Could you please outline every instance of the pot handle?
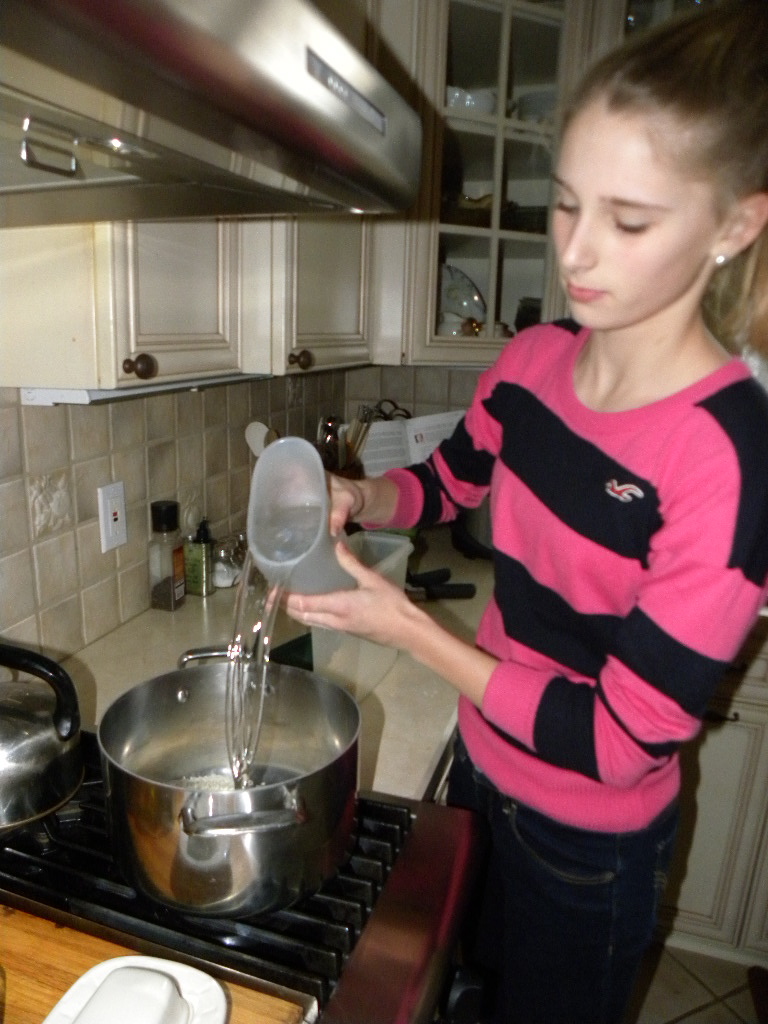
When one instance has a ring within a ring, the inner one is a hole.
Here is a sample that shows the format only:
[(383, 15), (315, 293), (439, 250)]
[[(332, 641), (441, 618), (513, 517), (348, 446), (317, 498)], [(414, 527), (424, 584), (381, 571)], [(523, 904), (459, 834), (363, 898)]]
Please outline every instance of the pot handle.
[(283, 809), (256, 811), (205, 817), (198, 817), (193, 809), (191, 800), (186, 803), (180, 812), (179, 817), (184, 833), (190, 836), (222, 836), (271, 831), (303, 824), (308, 818), (303, 802), (297, 798), (296, 794), (286, 788), (283, 792), (285, 805)]
[(229, 654), (229, 650), (227, 647), (211, 646), (190, 649), (182, 653), (177, 660), (177, 669), (184, 669), (190, 662), (198, 660), (217, 659), (227, 658)]
[(0, 665), (26, 672), (48, 683), (55, 692), (56, 702), (52, 717), (57, 734), (63, 742), (76, 735), (80, 727), (80, 717), (77, 693), (70, 677), (58, 663), (37, 652), (23, 648), (0, 643)]

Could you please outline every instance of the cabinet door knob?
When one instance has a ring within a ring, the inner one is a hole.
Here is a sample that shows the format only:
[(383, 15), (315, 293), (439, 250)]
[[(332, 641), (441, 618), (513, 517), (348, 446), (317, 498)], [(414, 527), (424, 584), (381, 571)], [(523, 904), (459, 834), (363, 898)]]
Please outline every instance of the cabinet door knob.
[(133, 359), (129, 357), (124, 360), (122, 365), (123, 371), (127, 374), (134, 374), (140, 379), (145, 380), (150, 379), (156, 375), (158, 371), (158, 363), (153, 355), (146, 353), (140, 353)]
[(288, 361), (289, 365), (298, 365), (299, 369), (306, 370), (310, 368), (314, 363), (314, 357), (310, 350), (303, 349), (298, 352), (291, 352), (288, 357)]

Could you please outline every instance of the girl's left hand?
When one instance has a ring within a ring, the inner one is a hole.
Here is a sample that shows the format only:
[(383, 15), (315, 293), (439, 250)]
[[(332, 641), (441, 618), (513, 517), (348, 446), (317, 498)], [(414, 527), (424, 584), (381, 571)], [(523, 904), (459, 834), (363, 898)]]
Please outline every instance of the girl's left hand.
[(347, 632), (386, 646), (400, 647), (403, 633), (397, 624), (404, 624), (403, 616), (408, 615), (413, 606), (403, 591), (377, 572), (364, 566), (341, 541), (335, 548), (338, 563), (359, 583), (356, 589), (317, 595), (289, 593), (285, 601), (286, 612), (293, 618), (305, 625), (332, 629)]

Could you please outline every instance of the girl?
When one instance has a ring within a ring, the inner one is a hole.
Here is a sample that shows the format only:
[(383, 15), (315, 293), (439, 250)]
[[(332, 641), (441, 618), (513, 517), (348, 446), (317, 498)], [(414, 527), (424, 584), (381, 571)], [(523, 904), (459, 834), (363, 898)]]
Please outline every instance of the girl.
[(473, 648), (447, 633), (401, 593), (338, 547), (339, 562), (359, 583), (355, 593), (289, 597), (288, 612), (306, 624), (342, 629), (407, 651), (458, 689), (460, 728), (448, 799), (480, 811), (489, 821), (492, 849), (484, 899), (478, 903), (476, 957), (499, 975), (490, 1020), (518, 1024), (617, 1024), (623, 1017), (639, 962), (650, 941), (676, 828), (680, 745), (697, 734), (708, 701), (768, 596), (768, 397), (734, 350), (768, 346), (768, 4), (744, 0), (668, 22), (603, 59), (585, 79), (566, 115), (555, 177), (554, 242), (573, 319), (523, 330), (481, 377), (473, 403), (455, 433), (426, 463), (358, 482), (332, 479), (332, 532), (349, 520), (402, 527), (446, 521), (490, 493), (496, 585)]

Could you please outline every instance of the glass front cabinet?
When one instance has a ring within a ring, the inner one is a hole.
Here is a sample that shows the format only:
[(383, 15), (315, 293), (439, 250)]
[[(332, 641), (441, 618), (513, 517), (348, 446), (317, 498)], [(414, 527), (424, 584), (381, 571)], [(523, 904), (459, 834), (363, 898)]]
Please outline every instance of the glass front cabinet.
[(548, 249), (547, 228), (556, 102), (564, 3), (490, 5), (473, 0), (449, 0), (442, 141), (439, 187), (439, 230), (437, 242), (438, 277), (433, 312), (433, 333), (441, 346), (458, 345), (461, 350), (495, 337), (508, 337), (515, 328), (540, 319), (545, 288)]
[(415, 70), (421, 86), (425, 136), (425, 156), (421, 205), (411, 224), (404, 273), (403, 303), (408, 312), (403, 327), (400, 359), (411, 363), (490, 364), (506, 340), (521, 327), (565, 312), (547, 233), (559, 99), (596, 52), (614, 43), (623, 31), (624, 13), (619, 4), (589, 0), (409, 0), (419, 10), (413, 26), (421, 40), (419, 54), (399, 52), (402, 62)]

